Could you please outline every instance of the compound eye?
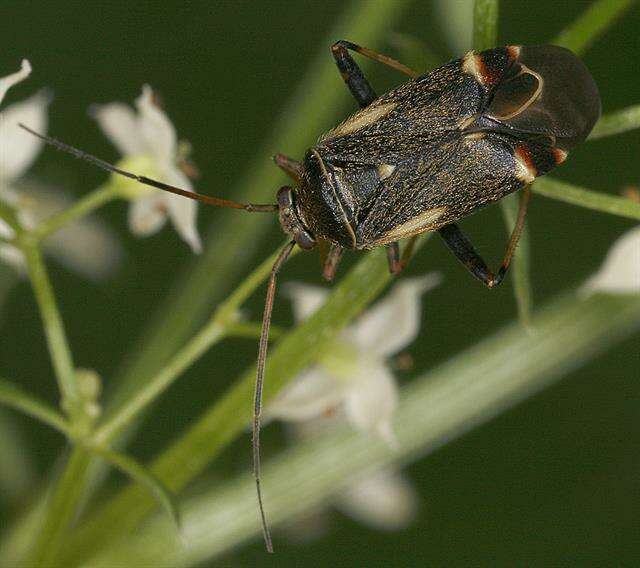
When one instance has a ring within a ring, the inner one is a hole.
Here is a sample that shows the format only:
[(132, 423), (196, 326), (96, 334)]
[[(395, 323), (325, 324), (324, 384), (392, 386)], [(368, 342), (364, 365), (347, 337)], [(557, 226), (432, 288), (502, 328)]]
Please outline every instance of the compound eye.
[(493, 117), (501, 121), (506, 121), (522, 113), (537, 99), (541, 92), (543, 87), (543, 80), (536, 74), (521, 66), (521, 70), (517, 75), (507, 79), (500, 84), (495, 93), (489, 109), (489, 114)]

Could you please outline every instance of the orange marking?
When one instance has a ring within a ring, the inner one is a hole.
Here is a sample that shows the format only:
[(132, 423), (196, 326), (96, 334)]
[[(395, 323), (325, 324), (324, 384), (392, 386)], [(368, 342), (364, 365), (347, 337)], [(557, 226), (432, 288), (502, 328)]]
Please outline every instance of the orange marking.
[(522, 144), (517, 146), (514, 154), (514, 158), (516, 162), (516, 176), (522, 181), (526, 183), (531, 183), (537, 175), (537, 169), (533, 161), (530, 150), (527, 144)]
[(520, 46), (507, 46), (508, 57), (509, 59), (509, 63), (512, 63), (518, 60), (519, 56), (520, 56), (521, 48)]
[(558, 148), (553, 148), (552, 151), (553, 151), (554, 159), (556, 163), (557, 166), (566, 160), (568, 153)]

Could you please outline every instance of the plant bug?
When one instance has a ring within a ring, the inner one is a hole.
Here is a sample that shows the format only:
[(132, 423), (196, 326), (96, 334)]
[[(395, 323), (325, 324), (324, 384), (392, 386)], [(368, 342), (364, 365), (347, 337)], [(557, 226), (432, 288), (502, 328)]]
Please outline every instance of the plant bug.
[[(474, 276), (490, 288), (499, 285), (508, 269), (524, 224), (531, 182), (564, 161), (569, 150), (586, 138), (600, 116), (600, 99), (595, 82), (582, 62), (567, 49), (550, 45), (498, 47), (480, 52), (471, 52), (422, 76), (395, 60), (344, 40), (331, 47), (336, 65), (361, 109), (324, 135), (300, 162), (279, 154), (274, 162), (293, 179), (295, 186), (280, 187), (275, 204), (250, 204), (196, 194), (123, 170), (75, 148), (22, 127), (52, 145), (107, 170), (169, 192), (215, 206), (241, 209), (251, 212), (278, 212), (281, 228), (291, 239), (276, 259), (269, 278), (259, 347), (253, 411), (253, 461), (259, 507), (266, 548), (273, 551), (260, 488), (260, 431), (265, 360), (278, 273), (296, 244), (306, 251), (328, 243), (322, 275), (331, 281), (344, 251), (386, 246), (390, 271), (397, 275), (405, 263), (399, 252), (398, 240), (437, 230), (453, 253)], [(456, 224), (458, 220), (522, 188), (519, 215), (498, 272), (491, 271)], [(378, 97), (349, 52), (354, 51), (408, 75), (411, 80)]]

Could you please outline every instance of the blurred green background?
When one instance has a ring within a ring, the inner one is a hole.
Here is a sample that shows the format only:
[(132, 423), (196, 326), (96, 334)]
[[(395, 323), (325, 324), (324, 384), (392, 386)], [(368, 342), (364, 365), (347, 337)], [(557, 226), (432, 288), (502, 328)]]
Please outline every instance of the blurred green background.
[[(407, 469), (421, 496), (419, 518), (407, 530), (386, 534), (370, 530), (336, 513), (329, 533), (315, 542), (299, 545), (278, 534), (276, 559), (266, 558), (260, 540), (220, 561), (221, 565), (621, 565), (640, 563), (640, 381), (640, 353), (637, 336), (610, 350), (544, 393)], [(196, 185), (199, 191), (233, 198), (234, 187), (253, 159), (267, 160), (284, 146), (263, 147), (276, 119), (320, 48), (329, 61), (328, 31), (346, 7), (342, 1), (96, 2), (3, 1), (0, 76), (14, 70), (21, 58), (28, 57), (35, 69), (31, 79), (8, 94), (7, 105), (46, 85), (56, 96), (50, 108), (50, 133), (109, 160), (118, 156), (85, 112), (92, 103), (134, 100), (145, 82), (157, 89), (180, 135), (193, 143), (193, 158), (203, 174)], [(96, 368), (106, 381), (120, 369), (123, 355), (135, 348), (156, 307), (193, 263), (191, 252), (169, 227), (150, 239), (132, 239), (126, 227), (126, 203), (115, 203), (99, 212), (120, 235), (127, 254), (121, 269), (105, 283), (92, 284), (52, 264), (52, 276), (78, 366)], [(423, 332), (411, 349), (415, 370), (402, 373), (402, 381), (466, 348), (516, 316), (510, 283), (491, 293), (470, 279), (437, 238), (419, 253), (409, 272), (441, 271), (446, 283), (425, 298)], [(536, 197), (530, 209), (534, 295), (537, 304), (582, 280), (597, 268), (613, 240), (633, 224), (629, 221)], [(255, 340), (232, 340), (212, 348), (155, 406), (132, 445), (132, 452), (143, 461), (151, 457), (213, 401), (255, 357)], [(9, 289), (0, 301), (0, 373), (55, 403), (57, 393), (31, 289), (23, 282)], [(583, 56), (600, 88), (605, 113), (640, 101), (638, 73), (640, 12), (636, 6)], [(590, 143), (577, 149), (556, 176), (610, 194), (640, 182), (639, 137), (638, 132)], [(575, 1), (502, 2), (500, 32), (501, 43), (543, 44), (570, 22), (590, 3)], [(51, 469), (65, 444), (60, 436), (34, 422), (11, 413), (32, 468), (23, 474), (31, 493)], [(429, 1), (418, 0), (388, 32), (410, 33), (427, 43), (443, 61), (458, 55), (448, 45), (443, 17)], [(47, 149), (35, 167), (38, 176), (79, 196), (106, 179), (101, 171)], [(497, 264), (506, 240), (500, 209), (493, 206), (463, 223), (485, 257)], [(249, 445), (245, 436), (210, 468), (210, 474), (220, 478), (249, 467)], [(316, 253), (300, 256), (285, 269), (283, 280), (321, 283)], [(265, 237), (257, 239), (242, 275), (283, 241), (274, 218)], [(200, 208), (199, 223), (203, 234), (214, 234), (222, 219), (243, 213)], [(384, 68), (368, 67), (371, 80), (380, 92), (403, 79)], [(285, 440), (277, 427), (266, 431), (264, 455), (273, 455)], [(276, 304), (274, 323), (291, 324), (290, 305), (283, 297)], [(3, 526), (21, 505), (3, 494), (1, 517)], [(249, 306), (254, 319), (261, 315), (262, 289)], [(326, 92), (345, 88), (337, 72), (325, 86)], [(11, 273), (0, 267), (0, 289), (7, 289)], [(224, 279), (219, 293), (226, 294), (238, 279)], [(381, 51), (397, 55), (389, 41), (382, 42)], [(356, 107), (344, 96), (344, 114)], [(122, 485), (122, 477), (112, 476), (111, 487)], [(217, 255), (238, 255), (240, 251), (218, 250)], [(341, 270), (345, 272), (355, 255), (350, 254)]]

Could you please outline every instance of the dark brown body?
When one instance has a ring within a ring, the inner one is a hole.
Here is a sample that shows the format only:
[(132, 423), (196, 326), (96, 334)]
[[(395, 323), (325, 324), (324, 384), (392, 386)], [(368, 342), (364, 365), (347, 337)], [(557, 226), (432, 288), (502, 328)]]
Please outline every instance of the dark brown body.
[(470, 53), (385, 94), (321, 137), (317, 145), (309, 150), (304, 158), (302, 179), (295, 196), (297, 213), (305, 229), (316, 239), (323, 239), (343, 248), (364, 249), (390, 243), (426, 231), (439, 229), (523, 187), (564, 160), (568, 149), (585, 138), (599, 116), (600, 104), (595, 85), (584, 65), (568, 50), (552, 46), (516, 47), (493, 48), (480, 54)]

